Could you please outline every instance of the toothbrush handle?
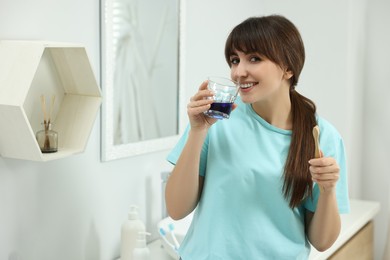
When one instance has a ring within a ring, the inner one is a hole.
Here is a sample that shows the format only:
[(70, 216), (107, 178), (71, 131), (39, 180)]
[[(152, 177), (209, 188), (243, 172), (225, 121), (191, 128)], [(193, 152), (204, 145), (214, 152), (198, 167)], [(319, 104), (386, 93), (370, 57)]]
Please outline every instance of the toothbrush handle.
[(173, 240), (176, 247), (179, 248), (180, 245), (179, 244), (175, 235), (173, 231), (170, 232)]
[(163, 239), (169, 246), (175, 250), (176, 250), (176, 247), (170, 242), (168, 240), (166, 237), (167, 236), (162, 236)]
[[(315, 144), (315, 158), (320, 158), (321, 156), (320, 146), (319, 142), (320, 130), (318, 125), (316, 125), (315, 127), (314, 125), (312, 132), (313, 130), (313, 136)], [(323, 192), (325, 187), (318, 185), (320, 189), (321, 192)]]

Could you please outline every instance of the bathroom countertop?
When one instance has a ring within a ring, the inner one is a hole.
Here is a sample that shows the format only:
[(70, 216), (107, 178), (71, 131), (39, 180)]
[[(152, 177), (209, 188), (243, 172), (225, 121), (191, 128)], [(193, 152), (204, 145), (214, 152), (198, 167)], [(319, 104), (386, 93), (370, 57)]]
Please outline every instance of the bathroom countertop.
[(351, 199), (350, 202), (351, 212), (348, 214), (342, 214), (341, 217), (342, 225), (340, 235), (331, 248), (322, 253), (317, 251), (316, 249), (312, 248), (309, 260), (322, 260), (326, 259), (334, 253), (365, 225), (374, 218), (380, 209), (380, 203), (372, 201), (358, 200)]
[[(366, 224), (373, 219), (378, 212), (379, 212), (380, 206), (379, 202), (360, 200), (355, 200), (350, 200), (351, 211), (349, 214), (345, 214), (341, 215), (342, 226), (340, 235), (336, 241), (331, 248), (324, 252), (318, 252), (316, 249), (312, 248), (309, 260), (325, 260), (334, 253), (346, 242)], [(148, 244), (151, 254), (151, 260), (172, 260), (172, 257), (165, 251), (163, 247), (160, 239), (158, 239)]]

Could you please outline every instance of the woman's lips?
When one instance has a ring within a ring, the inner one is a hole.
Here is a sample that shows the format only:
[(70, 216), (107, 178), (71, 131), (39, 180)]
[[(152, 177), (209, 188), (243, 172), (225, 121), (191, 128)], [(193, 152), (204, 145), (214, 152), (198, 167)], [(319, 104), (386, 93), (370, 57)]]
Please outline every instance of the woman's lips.
[(252, 88), (258, 84), (257, 82), (253, 82), (251, 83), (240, 83), (239, 85), (241, 93), (242, 92), (249, 92)]

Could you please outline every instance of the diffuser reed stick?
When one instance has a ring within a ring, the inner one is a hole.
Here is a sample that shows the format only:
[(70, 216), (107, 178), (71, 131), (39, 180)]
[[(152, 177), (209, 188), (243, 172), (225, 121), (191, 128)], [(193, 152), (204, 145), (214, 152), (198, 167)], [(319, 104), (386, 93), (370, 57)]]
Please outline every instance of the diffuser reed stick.
[(45, 97), (44, 95), (41, 95), (41, 107), (44, 117), (44, 124), (46, 124), (47, 120), (46, 106)]
[(52, 95), (51, 100), (49, 114), (48, 121), (49, 125), (51, 123), (51, 119), (54, 106), (55, 99), (55, 95)]

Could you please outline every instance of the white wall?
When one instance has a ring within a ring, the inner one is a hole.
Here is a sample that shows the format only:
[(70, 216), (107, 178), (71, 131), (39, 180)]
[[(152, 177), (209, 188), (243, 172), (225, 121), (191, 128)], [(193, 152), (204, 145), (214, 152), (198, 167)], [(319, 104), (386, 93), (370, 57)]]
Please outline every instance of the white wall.
[(363, 197), (381, 202), (381, 210), (376, 219), (375, 232), (375, 239), (377, 244), (378, 256), (382, 254), (384, 248), (388, 243), (388, 254), (386, 259), (390, 259), (390, 241), (386, 237), (387, 231), (390, 227), (388, 223), (390, 220), (389, 212), (390, 194), (390, 169), (388, 164), (390, 156), (390, 135), (390, 104), (389, 100), (390, 92), (389, 76), (390, 74), (390, 52), (389, 48), (390, 44), (390, 35), (388, 32), (390, 21), (389, 13), (390, 9), (390, 0), (373, 0), (368, 7), (367, 40), (366, 79), (364, 83), (364, 133), (365, 133), (363, 141), (364, 153), (362, 167), (362, 185)]
[[(86, 151), (82, 154), (53, 162), (39, 163), (9, 159), (0, 157), (0, 259), (39, 260), (82, 260), (112, 260), (119, 254), (120, 225), (126, 218), (129, 205), (134, 203), (140, 206), (140, 215), (156, 239), (155, 225), (161, 216), (160, 172), (172, 168), (165, 160), (166, 151), (104, 163), (100, 162), (100, 117), (94, 126)], [(208, 75), (228, 75), (228, 69), (223, 56), (224, 41), (231, 28), (248, 16), (275, 13), (285, 14), (299, 27), (306, 45), (307, 59), (298, 89), (317, 103), (319, 112), (339, 129), (346, 141), (350, 171), (349, 181), (351, 197), (379, 198), (372, 183), (372, 191), (365, 188), (362, 194), (361, 183), (369, 181), (365, 174), (371, 167), (370, 163), (378, 163), (371, 155), (371, 161), (363, 161), (361, 147), (375, 151), (381, 144), (363, 142), (363, 117), (362, 104), (375, 105), (376, 94), (366, 99), (367, 91), (363, 94), (365, 73), (363, 64), (365, 55), (365, 1), (344, 0), (290, 2), (279, 0), (262, 0), (227, 1), (187, 0), (186, 5), (185, 100), (189, 98)], [(11, 0), (0, 0), (0, 39), (34, 39), (83, 43), (87, 49), (97, 76), (99, 79), (99, 2), (94, 0), (64, 0), (60, 1), (38, 0), (33, 1)], [(376, 78), (378, 72), (371, 70), (370, 78)], [(379, 31), (369, 37), (379, 37)], [(378, 80), (378, 87), (386, 84)], [(384, 169), (380, 168), (378, 174), (384, 173)], [(383, 243), (378, 250), (383, 250)], [(376, 56), (371, 59), (374, 64)]]

